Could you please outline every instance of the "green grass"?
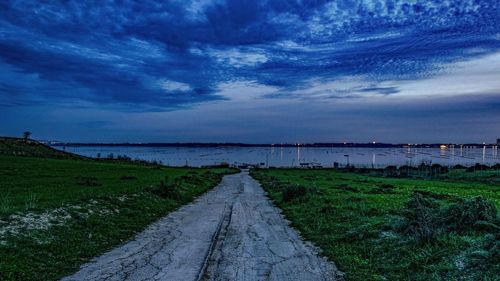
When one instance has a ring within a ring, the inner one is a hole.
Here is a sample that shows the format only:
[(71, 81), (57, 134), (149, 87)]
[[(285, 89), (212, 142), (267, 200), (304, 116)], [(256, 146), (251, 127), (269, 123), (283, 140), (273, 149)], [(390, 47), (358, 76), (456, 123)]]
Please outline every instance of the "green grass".
[[(27, 153), (20, 153), (26, 157), (13, 156), (9, 153), (0, 156), (0, 280), (55, 280), (77, 270), (80, 265), (93, 257), (126, 241), (151, 223), (206, 191), (217, 184), (225, 173), (234, 173), (235, 169), (212, 168), (208, 169), (186, 168), (173, 168), (108, 161), (79, 160), (69, 156), (46, 154), (43, 158), (29, 157)], [(174, 188), (176, 197), (157, 192), (163, 188)], [(24, 151), (21, 143), (18, 151)]]
[[(340, 270), (346, 273), (347, 280), (482, 280), (499, 280), (497, 276), (500, 271), (499, 249), (500, 245), (498, 229), (443, 232), (430, 242), (423, 242), (399, 230), (406, 221), (407, 203), (415, 191), (421, 191), (430, 200), (438, 202), (441, 210), (458, 203), (463, 198), (473, 198), (480, 195), (500, 207), (500, 186), (474, 180), (482, 177), (453, 175), (447, 180), (425, 180), (378, 177), (330, 170), (270, 169), (266, 170), (252, 170), (252, 176), (261, 182), (271, 198), (284, 212), (286, 216), (305, 238), (313, 242), (322, 249), (324, 254), (337, 264)], [(489, 248), (490, 252), (486, 251), (484, 247), (492, 238), (495, 245)]]
[(490, 184), (495, 185), (500, 185), (500, 170), (489, 170), (483, 171), (467, 172), (462, 169), (453, 169), (445, 175), (445, 179), (456, 181), (475, 182), (481, 182)]
[(79, 156), (74, 154), (63, 152), (42, 144), (34, 140), (27, 140), (19, 138), (0, 137), (0, 155), (21, 156), (41, 157), (46, 158), (71, 159), (85, 159), (85, 157)]
[[(7, 198), (9, 203), (6, 207), (9, 213), (17, 211), (24, 211), (26, 205), (30, 199), (35, 198), (34, 209), (42, 209), (59, 207), (66, 203), (106, 196), (113, 196), (124, 193), (134, 193), (142, 191), (146, 187), (160, 183), (166, 176), (173, 177), (180, 177), (191, 171), (198, 175), (204, 174), (208, 169), (161, 168), (154, 166), (145, 166), (123, 163), (112, 163), (93, 161), (83, 161), (33, 158), (29, 157), (0, 156), (0, 183), (2, 191), (2, 198)], [(0, 216), (6, 213), (0, 211)]]

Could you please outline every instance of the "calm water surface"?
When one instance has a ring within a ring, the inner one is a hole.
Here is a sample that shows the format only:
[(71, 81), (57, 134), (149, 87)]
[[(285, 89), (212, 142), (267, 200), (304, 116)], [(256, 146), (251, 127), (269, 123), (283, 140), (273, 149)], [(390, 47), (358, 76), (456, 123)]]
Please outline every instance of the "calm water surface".
[(164, 164), (172, 166), (200, 166), (217, 164), (223, 162), (231, 164), (261, 164), (266, 166), (287, 167), (300, 166), (301, 163), (315, 163), (324, 167), (332, 167), (336, 161), (342, 166), (348, 163), (358, 166), (371, 167), (384, 167), (388, 165), (417, 165), (423, 162), (435, 164), (450, 165), (460, 164), (465, 165), (472, 165), (476, 163), (491, 164), (500, 163), (500, 158), (497, 147), (462, 148), (450, 148), (446, 149), (432, 148), (317, 148), (295, 147), (253, 147), (249, 148), (233, 147), (202, 148), (174, 147), (129, 147), (125, 146), (115, 147), (106, 147), (73, 146), (69, 147), (55, 147), (59, 149), (89, 157), (97, 157), (99, 152), (102, 158), (112, 153), (115, 157), (119, 155), (126, 155), (131, 158), (152, 161), (160, 161)]

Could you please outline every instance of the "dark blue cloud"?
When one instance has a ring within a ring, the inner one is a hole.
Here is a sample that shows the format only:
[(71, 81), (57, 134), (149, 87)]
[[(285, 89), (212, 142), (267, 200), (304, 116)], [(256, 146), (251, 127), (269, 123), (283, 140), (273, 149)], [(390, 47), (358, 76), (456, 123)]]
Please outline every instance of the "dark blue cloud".
[[(45, 3), (26, 1), (1, 1), (0, 6), (0, 69), (5, 72), (0, 85), (0, 105), (78, 101), (87, 104), (109, 105), (122, 110), (168, 110), (223, 98), (216, 93), (217, 85), (223, 82), (245, 79), (276, 87), (284, 91), (307, 87), (312, 79), (329, 80), (343, 76), (368, 75), (373, 81), (417, 79), (437, 74), (443, 64), (488, 54), (500, 50), (498, 4), (496, 0), (410, 1), (362, 1), (350, 0), (328, 1), (233, 1), (229, 0), (197, 1), (136, 1), (57, 1)], [(373, 88), (359, 91), (398, 95), (398, 88)]]
[(383, 95), (389, 95), (398, 93), (401, 91), (396, 87), (380, 87), (374, 86), (376, 87), (369, 87), (360, 89), (359, 92), (364, 93), (375, 93)]

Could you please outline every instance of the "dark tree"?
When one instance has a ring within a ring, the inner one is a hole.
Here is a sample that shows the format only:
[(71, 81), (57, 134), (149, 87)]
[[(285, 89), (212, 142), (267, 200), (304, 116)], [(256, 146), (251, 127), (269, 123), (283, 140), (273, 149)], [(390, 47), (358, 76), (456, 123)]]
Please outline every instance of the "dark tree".
[(23, 132), (23, 139), (26, 141), (29, 139), (32, 133), (28, 131), (24, 131), (26, 132)]

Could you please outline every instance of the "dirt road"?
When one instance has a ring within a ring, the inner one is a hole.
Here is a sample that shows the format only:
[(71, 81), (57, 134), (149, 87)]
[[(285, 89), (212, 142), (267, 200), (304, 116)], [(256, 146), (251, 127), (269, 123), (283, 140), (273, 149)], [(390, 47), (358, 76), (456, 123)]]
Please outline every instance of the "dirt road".
[(134, 240), (111, 251), (82, 266), (79, 272), (63, 279), (64, 281), (77, 280), (163, 280), (167, 281), (204, 280), (252, 281), (261, 280), (305, 281), (312, 280), (342, 280), (341, 275), (333, 265), (317, 255), (312, 247), (302, 241), (295, 230), (291, 228), (268, 199), (260, 185), (249, 176), (247, 172), (226, 176), (219, 185), (190, 204), (183, 207), (155, 223), (134, 238)]

